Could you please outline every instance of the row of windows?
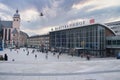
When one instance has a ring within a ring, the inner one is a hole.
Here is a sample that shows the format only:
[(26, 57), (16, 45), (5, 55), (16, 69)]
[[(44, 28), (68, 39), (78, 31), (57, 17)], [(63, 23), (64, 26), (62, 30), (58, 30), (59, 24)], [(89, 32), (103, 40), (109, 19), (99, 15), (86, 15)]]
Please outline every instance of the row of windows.
[[(74, 42), (79, 42), (83, 41), (88, 42), (97, 42), (99, 40), (104, 41), (104, 37), (100, 36), (96, 36), (96, 37), (93, 36), (89, 37), (91, 36), (87, 37), (78, 37), (72, 36), (74, 37), (69, 37), (63, 38), (65, 37), (53, 38), (51, 40), (52, 42), (55, 41), (59, 43), (60, 41), (63, 42), (67, 42), (65, 41), (69, 42), (71, 41)], [(103, 37), (102, 38), (102, 39), (99, 38)]]
[(98, 45), (98, 44), (87, 43), (83, 45), (79, 43), (61, 43), (63, 44), (56, 43), (58, 44), (53, 44), (52, 48), (53, 47), (63, 47), (72, 48), (79, 47), (87, 49), (104, 49), (104, 44), (102, 43)]
[(97, 31), (89, 32), (83, 32), (79, 33), (81, 32), (78, 33), (77, 31), (75, 32), (67, 33), (69, 32), (63, 33), (64, 32), (54, 34), (50, 37), (56, 37), (54, 36), (59, 37), (63, 36), (62, 37), (70, 36), (68, 37), (77, 36), (75, 37), (80, 36), (96, 36), (98, 32)]
[[(69, 47), (67, 48), (75, 47), (79, 47), (83, 46), (81, 44), (82, 41), (84, 41), (86, 45), (84, 46), (88, 48), (95, 48), (103, 49), (105, 48), (105, 44), (102, 43), (105, 43), (105, 28), (101, 27), (92, 27), (92, 26), (88, 28), (82, 28), (83, 31), (81, 31), (81, 28), (69, 30), (54, 32), (50, 33), (50, 42), (51, 42), (50, 44), (53, 48), (53, 46), (56, 47)], [(95, 46), (93, 47), (92, 43), (94, 42), (97, 43), (99, 42), (99, 47), (98, 44), (96, 48)], [(77, 32), (80, 31), (82, 32)]]
[(120, 25), (120, 21), (119, 23), (109, 24), (106, 25), (108, 26), (113, 26)]
[(107, 43), (107, 45), (120, 45), (120, 40), (108, 40)]

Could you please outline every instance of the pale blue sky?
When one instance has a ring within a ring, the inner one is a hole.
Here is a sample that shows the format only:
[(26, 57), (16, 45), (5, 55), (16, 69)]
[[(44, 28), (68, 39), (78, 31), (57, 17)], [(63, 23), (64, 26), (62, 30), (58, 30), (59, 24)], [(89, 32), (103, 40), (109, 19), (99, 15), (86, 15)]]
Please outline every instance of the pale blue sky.
[[(0, 0), (0, 16), (2, 20), (12, 20), (12, 18), (14, 14), (16, 9), (19, 9), (19, 12), (21, 16), (21, 30), (29, 34), (27, 35), (43, 34), (48, 33), (51, 29), (52, 27), (57, 26), (68, 23), (73, 21), (77, 21), (82, 20), (94, 18), (96, 22), (101, 23), (109, 22), (113, 21), (117, 21), (120, 20), (120, 0)], [(42, 17), (39, 16), (40, 12), (43, 12), (44, 16)]]

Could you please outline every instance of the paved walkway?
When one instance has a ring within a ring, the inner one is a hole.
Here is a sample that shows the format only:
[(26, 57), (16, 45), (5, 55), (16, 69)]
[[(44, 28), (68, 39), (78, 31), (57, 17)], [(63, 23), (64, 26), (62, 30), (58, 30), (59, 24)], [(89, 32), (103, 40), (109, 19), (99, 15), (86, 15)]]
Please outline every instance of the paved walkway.
[(113, 73), (116, 72), (120, 74), (120, 70), (108, 70), (106, 71), (100, 71), (88, 72), (84, 72), (70, 73), (14, 73), (4, 72), (0, 72), (0, 75), (13, 76), (65, 76), (78, 75), (82, 75), (95, 74), (109, 73)]

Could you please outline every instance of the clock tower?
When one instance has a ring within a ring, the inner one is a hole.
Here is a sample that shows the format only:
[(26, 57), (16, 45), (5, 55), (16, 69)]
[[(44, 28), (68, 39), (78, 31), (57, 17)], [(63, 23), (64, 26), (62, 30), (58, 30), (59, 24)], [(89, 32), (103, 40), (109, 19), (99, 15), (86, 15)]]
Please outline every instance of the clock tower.
[(18, 31), (20, 28), (20, 18), (19, 11), (17, 9), (16, 12), (13, 17), (13, 28), (16, 28)]

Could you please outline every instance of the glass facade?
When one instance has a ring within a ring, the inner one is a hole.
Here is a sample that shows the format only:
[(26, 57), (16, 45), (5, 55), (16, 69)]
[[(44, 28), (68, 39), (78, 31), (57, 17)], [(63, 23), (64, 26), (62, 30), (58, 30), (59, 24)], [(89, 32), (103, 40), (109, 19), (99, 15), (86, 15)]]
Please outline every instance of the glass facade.
[(120, 45), (120, 40), (107, 40), (107, 45), (112, 46), (116, 45)]
[[(74, 28), (61, 30), (57, 31), (50, 32), (50, 44), (51, 48), (61, 50), (65, 52), (65, 51), (69, 53), (70, 49), (76, 50), (75, 51), (74, 55), (75, 54), (78, 55), (84, 52), (84, 53), (88, 53), (94, 56), (96, 56), (100, 57), (105, 56), (105, 41), (106, 43), (105, 38), (105, 27), (101, 26), (103, 25), (96, 24), (95, 25), (91, 25), (82, 27), (78, 27)], [(66, 51), (67, 50), (69, 51)]]
[(120, 51), (120, 36), (109, 36), (111, 37), (106, 37), (106, 51), (108, 54), (106, 55), (111, 56), (116, 56)]

